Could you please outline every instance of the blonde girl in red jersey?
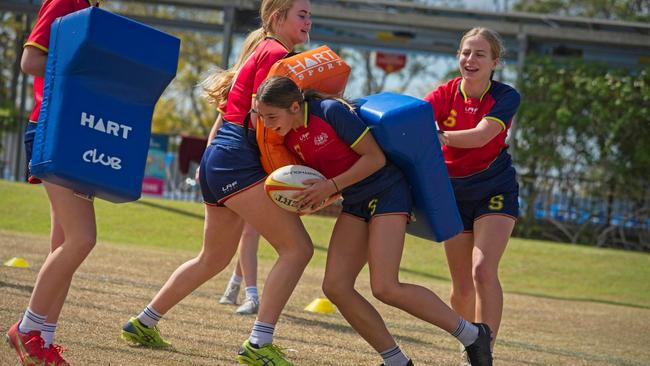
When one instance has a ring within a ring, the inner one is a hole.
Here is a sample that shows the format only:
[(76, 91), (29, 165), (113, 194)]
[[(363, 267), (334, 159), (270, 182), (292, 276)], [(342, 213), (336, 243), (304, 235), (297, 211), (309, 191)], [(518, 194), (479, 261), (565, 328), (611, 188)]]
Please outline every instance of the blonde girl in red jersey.
[(244, 222), (251, 225), (268, 240), (280, 256), (267, 276), (258, 315), (249, 338), (242, 344), (237, 358), (240, 363), (252, 365), (291, 365), (272, 342), (275, 326), (282, 311), (313, 253), (313, 245), (298, 215), (279, 208), (265, 194), (263, 184), (266, 174), (261, 165), (254, 135), (245, 131), (244, 122), (250, 110), (255, 91), (275, 62), (283, 58), (297, 45), (306, 41), (311, 27), (311, 8), (308, 0), (263, 0), (260, 9), (262, 26), (246, 38), (238, 62), (229, 70), (218, 73), (203, 83), (212, 101), (222, 112), (210, 136), (211, 141), (203, 156), (199, 171), (199, 178), (205, 204), (205, 218), (203, 247), (199, 255), (183, 264), (175, 271), (141, 314), (130, 319), (122, 328), (122, 337), (129, 342), (152, 347), (166, 347), (170, 344), (162, 339), (156, 325), (163, 315), (202, 284), (223, 270), (235, 255)]
[(493, 73), (500, 61), (503, 49), (499, 35), (490, 29), (474, 27), (461, 38), (458, 54), (461, 77), (452, 80), (434, 90), (425, 97), (433, 106), (436, 121), (440, 130), (439, 138), (464, 226), (464, 232), (445, 242), (445, 249), (452, 280), (451, 302), (454, 310), (467, 319), (488, 324), (493, 332), (492, 347), (500, 327), (503, 305), (503, 294), (498, 275), (498, 266), (514, 227), (518, 213), (518, 186), (515, 172), (505, 141), (513, 117), (520, 103), (520, 97), (517, 91), (508, 85), (492, 80)]

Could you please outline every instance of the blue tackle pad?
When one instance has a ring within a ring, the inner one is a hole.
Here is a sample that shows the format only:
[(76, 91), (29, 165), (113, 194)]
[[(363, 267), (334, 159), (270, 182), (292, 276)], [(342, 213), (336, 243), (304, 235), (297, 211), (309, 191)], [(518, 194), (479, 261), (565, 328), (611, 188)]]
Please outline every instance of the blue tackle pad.
[(95, 7), (91, 7), (56, 19), (52, 25), (49, 51), (45, 77), (44, 96), (34, 142), (31, 170), (32, 174), (46, 181), (61, 185), (88, 196), (95, 196), (114, 202), (136, 201), (140, 196), (151, 131), (153, 109), (161, 94), (176, 74), (180, 47), (179, 39), (148, 26)]
[(411, 187), (414, 201), (414, 212), (416, 220), (407, 225), (407, 232), (415, 236), (440, 242), (447, 240), (464, 230), (438, 139), (431, 104), (418, 98), (387, 92), (378, 94), (363, 97), (355, 101), (359, 115), (370, 127), (372, 134), (389, 159), (397, 165), (405, 174)]

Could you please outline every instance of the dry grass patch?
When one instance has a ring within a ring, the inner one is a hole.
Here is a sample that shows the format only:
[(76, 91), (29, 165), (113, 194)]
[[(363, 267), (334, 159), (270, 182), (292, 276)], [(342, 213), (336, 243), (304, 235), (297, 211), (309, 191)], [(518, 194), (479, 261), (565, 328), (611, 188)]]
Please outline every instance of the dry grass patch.
[[(230, 273), (230, 269), (211, 280), (169, 312), (160, 324), (163, 335), (176, 346), (172, 351), (157, 350), (129, 347), (119, 339), (120, 326), (130, 317), (140, 312), (175, 268), (196, 253), (100, 243), (77, 273), (59, 324), (57, 340), (71, 350), (64, 354), (73, 365), (234, 365), (238, 346), (248, 336), (254, 318), (234, 314), (234, 307), (219, 305), (217, 301)], [(503, 366), (526, 365), (625, 365), (638, 366), (650, 364), (650, 355), (646, 347), (646, 339), (650, 334), (650, 309), (518, 295), (505, 293), (504, 321), (500, 335), (495, 364)], [(310, 265), (285, 310), (276, 331), (276, 343), (286, 348), (290, 359), (297, 365), (378, 365), (382, 360), (347, 324), (340, 314), (314, 314), (302, 310), (310, 301), (322, 295), (320, 288), (323, 266)], [(37, 272), (47, 251), (48, 243), (45, 237), (0, 231), (0, 245), (3, 261), (14, 256), (23, 256), (34, 266), (30, 269), (0, 267), (0, 326), (7, 328), (20, 317), (28, 301)], [(401, 345), (418, 365), (458, 365), (458, 346), (451, 336), (398, 310), (386, 306), (373, 300)], [(432, 288), (447, 301), (448, 283), (426, 279), (416, 275), (407, 275), (407, 279)], [(0, 347), (0, 365), (17, 365), (16, 359), (9, 347)], [(369, 296), (367, 273), (363, 272), (359, 281), (359, 291)], [(261, 261), (259, 278), (263, 279), (272, 265), (271, 261)]]

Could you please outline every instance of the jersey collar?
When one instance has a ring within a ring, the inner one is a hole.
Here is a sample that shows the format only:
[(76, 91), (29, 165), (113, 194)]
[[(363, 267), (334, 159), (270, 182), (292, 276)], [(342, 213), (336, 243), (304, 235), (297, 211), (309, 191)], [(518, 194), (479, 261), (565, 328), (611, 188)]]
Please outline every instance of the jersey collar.
[(276, 36), (272, 34), (269, 34), (264, 38), (268, 39), (272, 39), (276, 41), (282, 45), (285, 49), (287, 52), (291, 52), (292, 50), (283, 42)]
[[(465, 101), (466, 101), (471, 98), (467, 95), (467, 94), (464, 89), (464, 79), (461, 79), (461, 83), (459, 85), (459, 89)], [(481, 95), (479, 99), (479, 101), (482, 101), (482, 99), (485, 95), (490, 89), (492, 83), (490, 79), (486, 88)]]
[(308, 109), (309, 107), (307, 101), (305, 101), (303, 107), (304, 105), (304, 114), (303, 127), (307, 128), (308, 122), (308, 115), (309, 117)]

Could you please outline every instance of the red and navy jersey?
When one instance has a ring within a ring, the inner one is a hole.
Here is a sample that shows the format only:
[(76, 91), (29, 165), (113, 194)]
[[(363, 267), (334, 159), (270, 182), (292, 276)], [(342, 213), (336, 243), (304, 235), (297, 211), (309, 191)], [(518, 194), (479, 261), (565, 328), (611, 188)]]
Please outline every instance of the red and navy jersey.
[(224, 114), (223, 118), (227, 121), (238, 124), (243, 125), (244, 120), (251, 108), (251, 102), (259, 86), (267, 77), (269, 71), (274, 63), (288, 55), (289, 51), (281, 42), (273, 38), (266, 38), (260, 42), (244, 64), (238, 72), (234, 79), (232, 87), (228, 95), (226, 105), (220, 108)]
[(448, 171), (451, 177), (463, 177), (472, 175), (487, 169), (492, 163), (507, 146), (505, 140), (513, 118), (520, 104), (520, 95), (513, 87), (492, 80), (480, 98), (471, 98), (464, 92), (462, 78), (458, 77), (435, 89), (427, 95), (424, 99), (431, 103), (434, 111), (435, 119), (439, 128), (444, 131), (455, 131), (475, 128), (483, 118), (501, 125), (502, 131), (484, 146), (477, 148), (461, 148), (446, 146), (442, 147)]
[[(287, 148), (296, 153), (306, 165), (319, 171), (328, 178), (333, 178), (349, 169), (361, 157), (352, 149), (369, 131), (369, 127), (346, 105), (334, 99), (315, 99), (304, 103), (305, 113), (304, 124), (299, 128), (290, 130), (284, 141)], [(352, 203), (360, 201), (383, 190), (404, 176), (392, 163), (387, 161), (387, 165), (364, 179), (344, 189), (343, 196), (346, 203)]]
[[(45, 0), (40, 8), (37, 20), (24, 46), (33, 46), (47, 53), (49, 49), (50, 33), (51, 25), (56, 18), (93, 6), (89, 0)], [(34, 77), (34, 105), (30, 117), (30, 121), (37, 122), (39, 117), (43, 97), (44, 77)]]

